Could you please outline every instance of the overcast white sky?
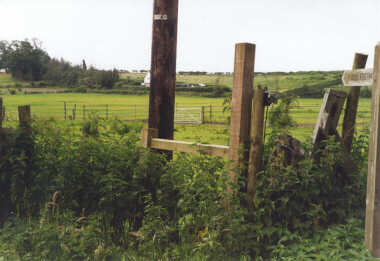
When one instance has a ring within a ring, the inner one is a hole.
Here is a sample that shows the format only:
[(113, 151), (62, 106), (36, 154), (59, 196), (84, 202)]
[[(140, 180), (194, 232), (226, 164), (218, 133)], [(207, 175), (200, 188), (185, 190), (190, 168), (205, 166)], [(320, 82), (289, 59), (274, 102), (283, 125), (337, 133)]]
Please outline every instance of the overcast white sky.
[[(238, 42), (251, 42), (257, 44), (256, 63), (256, 71), (336, 70), (351, 68), (354, 52), (370, 53), (369, 67), (373, 66), (373, 48), (380, 39), (380, 0), (179, 0), (178, 52), (177, 70), (233, 71), (234, 44)], [(0, 40), (22, 39), (35, 37), (41, 40), (44, 48), (51, 56), (66, 59), (77, 65), (82, 59), (99, 68), (138, 69), (149, 69), (151, 40), (153, 0), (0, 0)]]

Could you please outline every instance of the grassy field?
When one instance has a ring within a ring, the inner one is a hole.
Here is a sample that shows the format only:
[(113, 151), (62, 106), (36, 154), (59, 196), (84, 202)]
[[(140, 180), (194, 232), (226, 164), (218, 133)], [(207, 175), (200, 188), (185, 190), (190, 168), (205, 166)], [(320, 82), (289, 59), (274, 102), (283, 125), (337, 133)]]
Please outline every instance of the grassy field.
[[(65, 120), (65, 102), (66, 104), (66, 119), (74, 118), (74, 113), (76, 120), (81, 120), (90, 113), (94, 113), (101, 117), (109, 119), (116, 118), (135, 121), (147, 120), (149, 99), (148, 95), (131, 95), (82, 93), (50, 93), (61, 89), (53, 88), (30, 88), (29, 83), (22, 82), (15, 80), (8, 74), (0, 73), (0, 91), (3, 91), (4, 104), (7, 114), (7, 119), (11, 121), (17, 119), (17, 105), (31, 104), (33, 116), (40, 118), (54, 118), (58, 120)], [(299, 72), (287, 74), (280, 73), (264, 74), (257, 74), (255, 78), (255, 85), (261, 84), (273, 90), (278, 90), (282, 91), (300, 87), (306, 84), (310, 85), (333, 80), (340, 77), (340, 72)], [(223, 107), (224, 98), (215, 98), (180, 96), (176, 96), (176, 109), (182, 109), (191, 110), (200, 117), (203, 111), (204, 122), (214, 122), (225, 123), (230, 112), (224, 112)], [(312, 135), (313, 128), (318, 116), (322, 99), (303, 98), (298, 100), (290, 113), (299, 126), (293, 131), (293, 135), (302, 140), (306, 139)], [(226, 144), (228, 139), (224, 126), (216, 125), (212, 126), (204, 125), (181, 125), (177, 124), (176, 139), (196, 141), (207, 143)], [(233, 75), (177, 75), (177, 82), (215, 84), (226, 85), (232, 87)], [(359, 128), (367, 128), (370, 118), (370, 99), (361, 99), (357, 121)], [(144, 74), (123, 73), (122, 78), (131, 78), (143, 81)], [(39, 91), (48, 93), (30, 94), (26, 95), (24, 91)], [(9, 95), (9, 88), (16, 90), (16, 95)]]
[[(76, 107), (76, 120), (82, 120), (84, 111), (87, 118), (89, 113), (94, 113), (101, 117), (111, 119), (115, 117), (124, 120), (146, 120), (148, 117), (148, 107), (149, 99), (148, 95), (142, 96), (118, 95), (94, 94), (84, 94), (63, 93), (59, 94), (8, 95), (3, 95), (4, 105), (6, 107), (7, 119), (12, 121), (17, 119), (17, 105), (31, 104), (32, 115), (38, 118), (54, 118), (58, 120), (64, 120), (64, 104), (66, 101), (66, 119), (73, 117), (73, 111)], [(322, 99), (299, 99), (292, 110), (291, 115), (299, 126), (293, 130), (293, 135), (298, 138), (303, 140), (311, 137), (314, 125), (318, 116)], [(225, 125), (183, 125), (177, 124), (176, 139), (195, 141), (205, 143), (226, 144), (228, 139)], [(186, 97), (178, 96), (176, 99), (177, 108), (194, 108), (200, 111), (202, 106), (204, 106), (206, 122), (210, 119), (210, 104), (212, 109), (212, 121), (226, 122), (230, 112), (223, 112), (223, 98)], [(358, 120), (359, 128), (364, 128), (368, 125), (370, 117), (370, 99), (361, 99), (359, 107)]]
[[(341, 72), (296, 72), (298, 73), (285, 74), (281, 73), (265, 74), (255, 74), (254, 84), (255, 86), (259, 85), (268, 87), (269, 90), (278, 91), (284, 91), (301, 87), (305, 85), (313, 85), (319, 83), (333, 80), (340, 79), (341, 75)], [(232, 88), (233, 82), (233, 75), (213, 75), (177, 75), (177, 82), (182, 83), (195, 83), (193, 84), (202, 83), (208, 85), (224, 85)], [(121, 78), (139, 79), (142, 83), (146, 74), (136, 73), (122, 73)], [(335, 87), (340, 87), (339, 85)]]

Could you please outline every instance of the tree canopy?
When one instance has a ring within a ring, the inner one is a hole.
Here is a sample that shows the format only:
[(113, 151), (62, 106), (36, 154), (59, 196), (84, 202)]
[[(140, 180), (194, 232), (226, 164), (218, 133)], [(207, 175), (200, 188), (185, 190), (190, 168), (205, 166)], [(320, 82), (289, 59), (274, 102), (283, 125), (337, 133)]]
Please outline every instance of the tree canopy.
[(41, 80), (43, 76), (47, 70), (47, 64), (49, 63), (50, 59), (49, 55), (41, 47), (41, 43), (35, 39), (31, 41), (27, 40), (19, 41), (0, 41), (0, 69), (4, 69), (8, 72), (12, 74), (12, 77), (22, 80), (32, 81), (36, 81)]

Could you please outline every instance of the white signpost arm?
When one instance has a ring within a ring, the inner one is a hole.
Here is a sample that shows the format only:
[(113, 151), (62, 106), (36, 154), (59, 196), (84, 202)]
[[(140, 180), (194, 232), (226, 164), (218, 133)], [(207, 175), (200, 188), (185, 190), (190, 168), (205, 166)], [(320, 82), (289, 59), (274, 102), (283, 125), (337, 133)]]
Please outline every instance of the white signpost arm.
[(346, 71), (343, 73), (342, 80), (344, 86), (369, 86), (373, 84), (373, 69), (358, 69), (350, 71)]

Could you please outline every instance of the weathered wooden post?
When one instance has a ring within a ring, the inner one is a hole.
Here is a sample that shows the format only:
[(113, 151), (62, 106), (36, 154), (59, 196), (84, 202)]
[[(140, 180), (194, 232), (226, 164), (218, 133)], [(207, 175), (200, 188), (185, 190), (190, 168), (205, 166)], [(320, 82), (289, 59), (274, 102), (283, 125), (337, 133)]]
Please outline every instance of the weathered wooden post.
[[(253, 87), (254, 67), (256, 46), (254, 44), (244, 43), (236, 44), (235, 54), (234, 77), (234, 83), (232, 92), (231, 115), (230, 133), (229, 156), (231, 172), (230, 173), (230, 182), (237, 183), (237, 175), (245, 175), (247, 170), (247, 164), (249, 157), (250, 129), (252, 103)], [(231, 194), (232, 191), (231, 186), (228, 189)]]
[(212, 106), (210, 103), (209, 111), (210, 109), (209, 114), (209, 122), (212, 123)]
[(205, 122), (205, 106), (202, 106), (201, 109), (201, 121), (203, 125)]
[[(178, 0), (154, 0), (152, 44), (151, 69), (150, 102), (149, 105), (149, 113), (148, 128), (158, 129), (158, 138), (173, 139), (174, 127), (174, 117), (176, 73), (177, 39), (178, 9)], [(171, 153), (168, 153), (168, 157), (171, 158)]]
[(253, 197), (254, 189), (256, 178), (257, 173), (262, 170), (262, 161), (264, 145), (263, 142), (264, 116), (265, 105), (264, 102), (264, 90), (260, 88), (256, 88), (254, 91), (254, 95), (252, 107), (251, 128), (251, 138), (249, 158), (248, 179), (247, 187), (248, 205), (251, 208), (253, 208)]
[(316, 125), (314, 129), (312, 140), (315, 147), (318, 147), (321, 141), (327, 138), (332, 135), (336, 135), (338, 131), (336, 131), (338, 124), (341, 112), (346, 98), (346, 92), (328, 89), (325, 94), (321, 107), (318, 119)]
[[(348, 154), (351, 151), (355, 128), (356, 118), (358, 106), (360, 95), (360, 86), (355, 86), (350, 88), (347, 98), (346, 104), (343, 124), (342, 131), (342, 140), (344, 148)], [(356, 53), (354, 59), (353, 70), (365, 68), (368, 56), (364, 54)]]
[(366, 246), (374, 257), (380, 257), (380, 44), (379, 42), (375, 48), (372, 94), (371, 105), (371, 119), (370, 132), (368, 164), (367, 194), (366, 205), (365, 239)]
[(4, 116), (3, 111), (3, 100), (1, 96), (0, 98), (0, 129), (2, 128), (2, 124)]
[(83, 120), (86, 120), (86, 105), (83, 105)]
[(76, 104), (74, 104), (73, 113), (73, 120), (76, 120)]
[(19, 122), (20, 127), (24, 129), (25, 131), (30, 132), (31, 132), (31, 124), (30, 126), (31, 120), (31, 114), (30, 105), (27, 105), (23, 106), (18, 106), (18, 110)]

